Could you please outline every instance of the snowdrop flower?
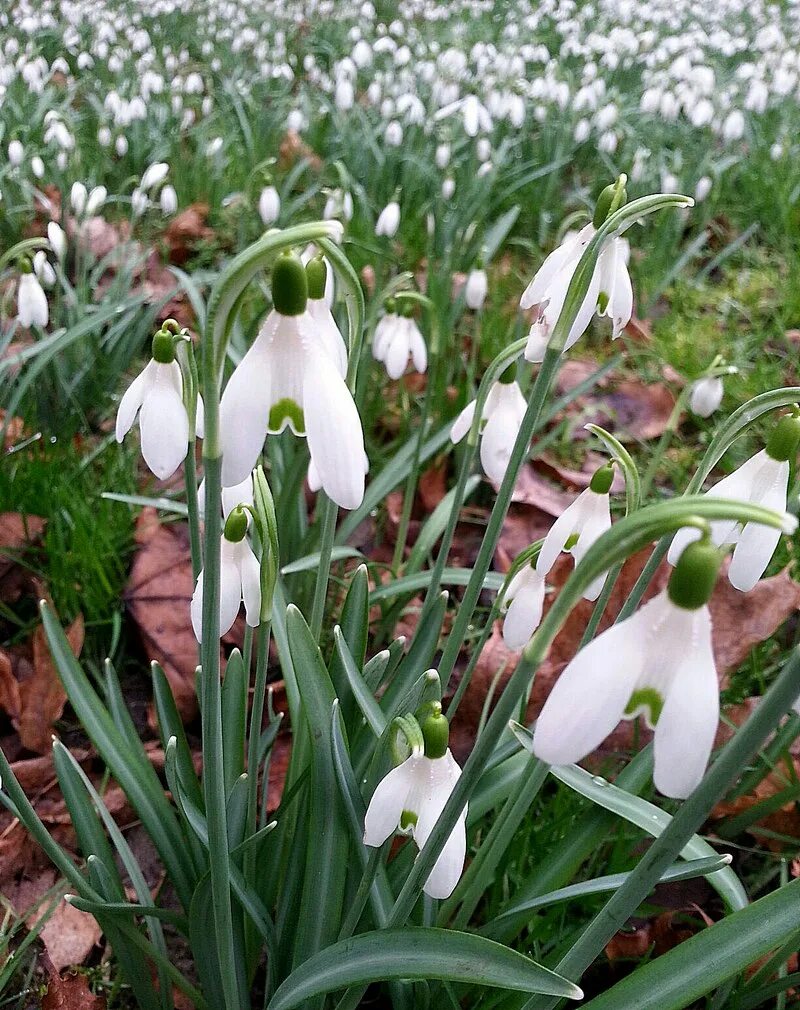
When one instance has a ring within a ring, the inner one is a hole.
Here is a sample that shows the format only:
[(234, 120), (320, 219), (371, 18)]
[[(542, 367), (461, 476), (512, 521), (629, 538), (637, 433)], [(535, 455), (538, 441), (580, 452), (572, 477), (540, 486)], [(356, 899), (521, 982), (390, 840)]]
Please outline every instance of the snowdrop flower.
[(712, 179), (708, 176), (703, 176), (698, 181), (695, 188), (695, 200), (699, 203), (706, 199), (712, 188)]
[(41, 157), (37, 155), (31, 159), (31, 170), (35, 178), (42, 179), (45, 173), (45, 166)]
[(442, 143), (437, 146), (435, 153), (435, 164), (439, 170), (444, 170), (449, 163), (451, 155), (451, 148), (449, 144), (445, 143)]
[[(153, 474), (161, 480), (167, 479), (176, 471), (187, 455), (189, 440), (189, 420), (183, 400), (183, 383), (180, 367), (175, 359), (174, 335), (162, 329), (154, 336), (152, 344), (152, 358), (128, 388), (120, 401), (116, 421), (116, 439), (119, 444), (131, 429), (138, 413), (141, 439), (141, 451), (146, 464)], [(198, 416), (196, 420), (196, 434), (202, 438), (201, 405), (198, 397)]]
[(47, 235), (49, 243), (56, 257), (59, 261), (63, 261), (66, 255), (67, 247), (67, 239), (65, 233), (58, 223), (52, 221), (47, 224)]
[(706, 376), (695, 381), (691, 388), (689, 406), (692, 413), (700, 417), (707, 418), (719, 408), (724, 394), (724, 388), (722, 378), (718, 376)]
[(39, 250), (34, 254), (33, 265), (33, 271), (43, 287), (50, 288), (56, 283), (56, 274), (48, 260), (45, 250)]
[(148, 192), (158, 187), (166, 178), (169, 171), (169, 165), (163, 162), (159, 163), (157, 162), (148, 166), (143, 175), (140, 182), (139, 189), (145, 192)]
[(145, 213), (149, 205), (149, 199), (145, 191), (137, 187), (131, 194), (131, 206), (134, 216), (138, 217)]
[(119, 157), (124, 157), (127, 153), (129, 145), (127, 139), (124, 135), (119, 135), (115, 142), (115, 151)]
[(258, 204), (259, 215), (265, 228), (268, 228), (277, 221), (280, 213), (280, 197), (277, 190), (274, 186), (270, 185), (263, 188), (260, 194)]
[[(773, 509), (778, 512), (786, 512), (790, 462), (796, 455), (800, 441), (800, 418), (787, 414), (780, 419), (767, 440), (766, 447), (706, 492), (707, 496), (743, 501)], [(729, 582), (737, 589), (745, 593), (753, 588), (765, 571), (779, 542), (781, 530), (756, 523), (740, 524), (730, 519), (711, 522), (711, 538), (716, 546), (735, 545), (728, 573)], [(677, 531), (668, 554), (669, 563), (676, 564), (687, 544), (697, 539), (698, 531), (688, 527)]]
[[(319, 254), (309, 260), (305, 266), (308, 286), (308, 296), (307, 309), (328, 352), (343, 379), (347, 376), (347, 351), (346, 344), (330, 309), (330, 304), (326, 294), (328, 286), (329, 271), (324, 257)], [(320, 484), (314, 489), (319, 490)]]
[[(254, 508), (254, 499), (253, 478), (251, 473), (239, 484), (229, 487), (221, 487), (221, 502), (223, 519), (227, 519), (231, 511), (238, 505), (246, 505)], [(199, 517), (204, 520), (205, 502), (205, 477), (198, 486), (197, 492)]]
[[(505, 474), (513, 447), (527, 409), (527, 403), (514, 377), (515, 366), (512, 365), (491, 387), (485, 401), (480, 427), (481, 442), (480, 447), (481, 464), (487, 476), (496, 483), (501, 482)], [(455, 445), (467, 434), (473, 422), (477, 401), (473, 400), (464, 408), (455, 421), (451, 430), (451, 440)]]
[(396, 235), (400, 221), (400, 209), (399, 204), (395, 198), (387, 204), (381, 212), (376, 223), (375, 232), (376, 236), (384, 236), (392, 239)]
[(340, 189), (334, 189), (328, 196), (323, 213), (324, 220), (339, 219), (345, 222), (349, 222), (352, 218), (353, 214), (353, 201), (351, 193)]
[(403, 130), (401, 125), (396, 120), (387, 124), (384, 134), (384, 139), (387, 146), (394, 147), (400, 147), (403, 141)]
[[(247, 512), (238, 505), (228, 514), (221, 540), (219, 601), (219, 631), (220, 637), (227, 633), (233, 625), (243, 600), (245, 605), (246, 623), (255, 628), (260, 623), (261, 592), (259, 564), (246, 538), (249, 520)], [(190, 607), (192, 625), (198, 642), (202, 641), (203, 583), (204, 574), (201, 570), (196, 584)]]
[(545, 593), (545, 576), (538, 571), (535, 564), (527, 564), (514, 575), (505, 590), (501, 607), (505, 615), (503, 625), (503, 638), (507, 646), (513, 650), (520, 650), (525, 646), (541, 622)]
[(171, 216), (177, 209), (178, 203), (176, 191), (173, 186), (168, 184), (163, 187), (160, 194), (159, 201), (161, 212), (166, 216)]
[(391, 379), (397, 380), (405, 373), (410, 357), (417, 372), (424, 373), (427, 367), (427, 348), (420, 330), (410, 313), (410, 306), (398, 312), (394, 311), (394, 301), (390, 298), (387, 302), (387, 313), (381, 320), (376, 328), (373, 340), (372, 352), (375, 359), (384, 363), (387, 373)]
[(480, 263), (476, 268), (472, 269), (469, 274), (465, 286), (465, 302), (468, 308), (472, 310), (478, 310), (482, 308), (488, 291), (488, 284), (486, 272)]
[[(438, 707), (440, 711), (424, 720), (421, 727), (424, 740), (424, 751), (418, 746), (413, 749), (410, 757), (387, 774), (376, 787), (366, 812), (364, 842), (368, 846), (379, 847), (397, 830), (411, 835), (419, 849), (423, 848), (443, 810), (462, 772), (448, 748), (447, 721)], [(424, 885), (424, 892), (435, 898), (448, 898), (455, 888), (462, 872), (466, 855), (466, 822), (467, 810), (465, 806)]]
[(12, 167), (19, 167), (23, 162), (25, 154), (24, 145), (17, 139), (13, 139), (8, 146), (8, 160)]
[(106, 187), (101, 185), (93, 188), (89, 194), (86, 200), (84, 212), (86, 217), (92, 217), (101, 209), (107, 197), (107, 191)]
[(576, 763), (597, 748), (622, 718), (632, 719), (643, 713), (649, 726), (654, 729), (655, 785), (666, 796), (685, 799), (701, 781), (712, 749), (719, 717), (718, 683), (711, 641), (711, 619), (707, 604), (714, 586), (721, 557), (708, 540), (690, 544), (681, 556), (667, 588), (627, 619), (612, 626), (579, 651), (563, 671), (546, 702), (534, 729), (533, 750), (537, 757), (552, 765)]
[(456, 186), (455, 181), (449, 177), (442, 182), (442, 195), (445, 200), (451, 199), (454, 195)]
[[(563, 308), (568, 288), (582, 255), (607, 215), (619, 205), (617, 192), (624, 198), (624, 188), (612, 185), (601, 194), (593, 222), (585, 226), (576, 234), (568, 235), (559, 247), (548, 256), (522, 295), (520, 305), (523, 310), (538, 306), (538, 318), (534, 322), (543, 324), (529, 335), (532, 339), (525, 353), (526, 361), (542, 361), (544, 350)], [(630, 320), (633, 308), (633, 293), (627, 267), (629, 248), (627, 241), (619, 236), (606, 242), (598, 258), (588, 290), (566, 339), (564, 351), (573, 346), (587, 328), (594, 312), (611, 317), (613, 326), (612, 338), (616, 339)]]
[(23, 265), (19, 280), (17, 295), (17, 319), (22, 327), (29, 328), (34, 324), (41, 328), (47, 327), (49, 317), (49, 312), (47, 298), (38, 278), (28, 262)]
[(309, 449), (320, 474), (322, 486), (329, 497), (343, 508), (354, 509), (362, 502), (364, 491), (364, 448), (361, 421), (328, 340), (308, 311), (308, 283), (305, 270), (297, 256), (288, 252), (277, 259), (272, 274), (273, 307), (253, 344), (232, 375), (224, 391), (220, 408), (220, 425), (223, 456), (222, 481), (225, 486), (237, 484), (254, 468), (267, 433), (279, 434), (288, 425), (295, 434), (308, 437)]
[(76, 182), (71, 186), (70, 199), (71, 206), (75, 215), (79, 217), (82, 216), (85, 210), (88, 197), (88, 193), (84, 184), (80, 182)]

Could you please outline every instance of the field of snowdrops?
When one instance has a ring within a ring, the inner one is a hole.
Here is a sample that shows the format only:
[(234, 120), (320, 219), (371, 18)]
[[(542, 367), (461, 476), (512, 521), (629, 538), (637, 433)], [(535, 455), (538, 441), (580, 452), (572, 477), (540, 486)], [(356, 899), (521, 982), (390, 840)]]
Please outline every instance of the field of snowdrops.
[(797, 566), (800, 408), (800, 1), (452, 0), (277, 2), (270, 0), (7, 0), (0, 19), (0, 1006), (124, 1010), (456, 1009), (737, 1010), (795, 1006), (800, 985), (800, 571)]

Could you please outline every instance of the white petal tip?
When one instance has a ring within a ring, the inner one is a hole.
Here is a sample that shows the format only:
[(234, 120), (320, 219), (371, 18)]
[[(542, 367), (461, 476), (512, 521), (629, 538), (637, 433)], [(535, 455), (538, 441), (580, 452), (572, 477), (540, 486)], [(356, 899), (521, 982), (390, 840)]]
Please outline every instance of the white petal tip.
[(798, 518), (790, 513), (785, 513), (783, 517), (781, 528), (784, 533), (788, 535), (791, 535), (795, 533), (798, 527)]

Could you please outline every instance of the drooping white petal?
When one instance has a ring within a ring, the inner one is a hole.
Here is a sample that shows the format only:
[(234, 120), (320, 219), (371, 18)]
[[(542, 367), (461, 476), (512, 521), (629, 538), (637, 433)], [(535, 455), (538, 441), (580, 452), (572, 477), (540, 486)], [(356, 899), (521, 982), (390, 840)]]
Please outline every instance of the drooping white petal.
[(155, 379), (156, 362), (151, 359), (142, 371), (132, 382), (121, 399), (117, 413), (115, 434), (117, 442), (121, 443), (133, 424), (145, 396)]
[(526, 408), (526, 403), (516, 382), (507, 384), (499, 382), (492, 387), (493, 402), (487, 397), (485, 416), (486, 423), (481, 436), (480, 453), (481, 462), (485, 472), (492, 482), (499, 483), (504, 477)]
[[(608, 494), (597, 494), (589, 488), (582, 492), (584, 505), (580, 529), (576, 529), (578, 540), (570, 550), (577, 567), (590, 548), (611, 526), (609, 499)], [(587, 588), (583, 595), (585, 599), (592, 601), (596, 600), (602, 590), (606, 577), (605, 573), (596, 578)]]
[[(731, 585), (745, 593), (753, 588), (765, 571), (780, 540), (781, 530), (758, 523), (749, 522), (745, 525), (736, 545), (728, 574)], [(754, 499), (758, 504), (782, 513), (786, 510), (788, 481), (790, 470), (788, 461), (776, 461), (767, 457), (761, 470), (762, 486), (754, 489)]]
[(607, 304), (600, 314), (610, 316), (613, 325), (612, 338), (616, 339), (630, 320), (633, 309), (633, 292), (627, 265), (629, 250), (627, 239), (615, 238), (609, 241), (602, 251), (598, 259), (597, 271), (599, 275), (599, 291), (607, 297)]
[(203, 572), (201, 571), (198, 577), (190, 605), (190, 611), (191, 621), (195, 636), (198, 642), (202, 642), (202, 621), (203, 599)]
[(189, 428), (188, 419), (180, 391), (176, 386), (171, 366), (156, 364), (154, 379), (143, 400), (139, 417), (142, 455), (149, 468), (157, 478), (164, 480), (171, 476), (185, 459), (188, 450)]
[(543, 361), (549, 341), (550, 335), (547, 325), (541, 320), (536, 320), (531, 326), (529, 332), (524, 354), (525, 359), (532, 363), (539, 363)]
[(549, 764), (576, 763), (596, 748), (611, 733), (622, 717), (646, 659), (643, 617), (647, 605), (630, 618), (612, 626), (579, 651), (563, 671), (546, 701), (535, 727), (533, 745), (535, 755)]
[[(420, 850), (424, 847), (461, 774), (460, 770), (449, 749), (443, 757), (434, 759), (423, 757), (419, 759), (420, 765), (426, 765), (426, 785), (424, 797), (418, 812), (418, 820), (413, 830), (414, 839)], [(452, 893), (462, 873), (466, 854), (466, 808), (461, 814), (446, 842), (423, 888), (431, 897), (446, 898)]]
[(325, 299), (308, 299), (307, 309), (317, 329), (321, 342), (335, 363), (342, 377), (346, 377), (347, 369), (347, 350), (344, 340)]
[(517, 650), (524, 648), (541, 622), (545, 592), (545, 577), (527, 565), (510, 584), (505, 597), (510, 600), (503, 624), (503, 637), (506, 644), (510, 649)]
[(418, 373), (425, 373), (427, 366), (427, 348), (423, 337), (417, 325), (413, 320), (409, 320), (409, 333), (410, 351), (412, 360), (414, 367)]
[(258, 561), (248, 543), (245, 539), (239, 546), (239, 564), (242, 596), (245, 607), (246, 621), (249, 626), (256, 627), (260, 622), (261, 594), (260, 569)]
[(468, 433), (473, 421), (477, 401), (473, 400), (461, 411), (453, 424), (450, 437), (452, 442), (456, 445)]
[(692, 639), (680, 644), (680, 655), (685, 657), (675, 673), (655, 729), (654, 752), (655, 761), (654, 782), (660, 793), (675, 798), (687, 798), (703, 777), (711, 753), (719, 719), (719, 704), (718, 683), (711, 642), (711, 621), (707, 606), (692, 612)]
[(303, 386), (303, 403), (309, 447), (325, 493), (341, 507), (350, 510), (358, 507), (363, 499), (365, 482), (364, 467), (365, 450), (361, 420), (349, 389), (326, 355), (309, 354)]
[(410, 341), (411, 333), (408, 319), (401, 318), (400, 323), (393, 332), (391, 340), (386, 344), (384, 362), (387, 373), (391, 379), (396, 380), (402, 376), (407, 367), (410, 351)]
[(724, 393), (724, 387), (722, 378), (718, 376), (712, 376), (699, 379), (692, 384), (689, 405), (691, 412), (697, 416), (707, 418), (720, 406)]
[(572, 536), (583, 517), (583, 498), (580, 494), (564, 511), (556, 520), (546, 535), (537, 559), (536, 568), (542, 575), (548, 575), (559, 555), (565, 548), (566, 541)]
[(591, 239), (595, 230), (590, 223), (578, 233), (569, 236), (552, 252), (546, 258), (532, 280), (524, 291), (520, 301), (520, 307), (524, 310), (541, 303), (550, 296), (550, 288), (554, 280), (564, 271), (568, 271), (570, 279), (580, 258), (581, 253)]
[(468, 276), (465, 287), (465, 302), (468, 308), (474, 310), (478, 310), (483, 306), (488, 290), (488, 282), (485, 270), (481, 269), (473, 269)]
[(398, 828), (403, 810), (407, 808), (407, 799), (412, 788), (416, 765), (420, 759), (412, 756), (400, 765), (389, 772), (381, 781), (376, 788), (369, 803), (365, 818), (364, 844), (375, 847), (379, 846)]
[(233, 486), (241, 483), (250, 473), (256, 464), (266, 436), (271, 404), (271, 368), (270, 341), (276, 325), (275, 313), (271, 313), (252, 345), (232, 375), (223, 392), (220, 405), (220, 437), (222, 448), (222, 481), (225, 486)]
[(43, 329), (47, 325), (49, 316), (48, 302), (44, 291), (35, 274), (31, 273), (24, 273), (20, 275), (17, 297), (17, 317), (21, 326), (28, 328), (34, 323)]
[(238, 550), (239, 544), (232, 544), (223, 537), (221, 546), (219, 610), (220, 636), (225, 635), (231, 628), (238, 614), (242, 596), (242, 584), (238, 558)]

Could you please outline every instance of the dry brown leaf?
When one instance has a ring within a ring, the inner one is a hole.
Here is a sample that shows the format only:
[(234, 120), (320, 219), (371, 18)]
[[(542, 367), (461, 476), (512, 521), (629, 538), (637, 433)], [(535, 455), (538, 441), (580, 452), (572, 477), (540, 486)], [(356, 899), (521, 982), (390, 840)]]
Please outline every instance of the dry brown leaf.
[[(43, 626), (36, 627), (33, 637), (33, 676), (20, 685), (21, 710), (19, 714), (18, 729), (21, 741), (26, 748), (37, 753), (44, 753), (49, 750), (54, 723), (61, 717), (66, 701), (66, 694), (52, 659)], [(82, 614), (64, 631), (73, 653), (78, 658), (82, 649), (84, 637), (84, 624)]]
[(179, 266), (184, 265), (194, 251), (197, 244), (202, 241), (208, 241), (214, 238), (215, 232), (207, 225), (209, 207), (207, 203), (197, 202), (189, 206), (178, 214), (170, 221), (164, 236), (167, 245), (169, 262)]
[(198, 649), (190, 619), (189, 606), (194, 587), (191, 565), (187, 526), (182, 523), (162, 524), (155, 509), (149, 507), (142, 510), (136, 524), (136, 540), (139, 546), (134, 558), (125, 597), (130, 612), (139, 630), (148, 656), (161, 664), (168, 679), (179, 711), (186, 721), (196, 713), (195, 672), (198, 661)]
[[(536, 470), (532, 464), (526, 463), (520, 470), (512, 495), (512, 502), (532, 506), (555, 518), (561, 515), (564, 510), (575, 500), (575, 495), (565, 491), (554, 484)], [(499, 486), (492, 482), (494, 489), (498, 490)]]
[[(562, 465), (546, 455), (533, 460), (532, 464), (535, 470), (545, 475), (558, 477), (567, 487), (576, 490), (583, 490), (588, 487), (596, 470), (608, 462), (608, 457), (596, 452), (588, 451), (583, 456), (580, 471)], [(625, 488), (625, 483), (623, 475), (619, 468), (615, 466), (611, 490), (611, 494), (621, 494)]]
[(418, 487), (418, 496), (426, 513), (431, 513), (446, 495), (446, 482), (447, 468), (446, 463), (429, 467), (420, 475)]
[[(54, 970), (59, 972), (68, 967), (75, 967), (83, 964), (100, 940), (103, 933), (94, 917), (71, 906), (62, 897), (46, 921), (39, 935)], [(19, 914), (25, 914), (28, 928), (32, 929), (52, 906), (52, 891), (59, 879), (55, 869), (45, 868), (35, 880), (23, 881), (14, 893), (14, 906)]]
[(101, 995), (94, 995), (90, 990), (87, 976), (83, 974), (69, 974), (63, 977), (57, 974), (53, 974), (50, 979), (47, 991), (42, 1000), (41, 1006), (42, 1010), (106, 1010), (107, 1003), (105, 997)]
[(495, 553), (495, 566), (502, 572), (508, 571), (513, 561), (519, 553), (535, 541), (545, 536), (553, 522), (553, 517), (549, 513), (530, 506), (511, 504), (503, 524)]

